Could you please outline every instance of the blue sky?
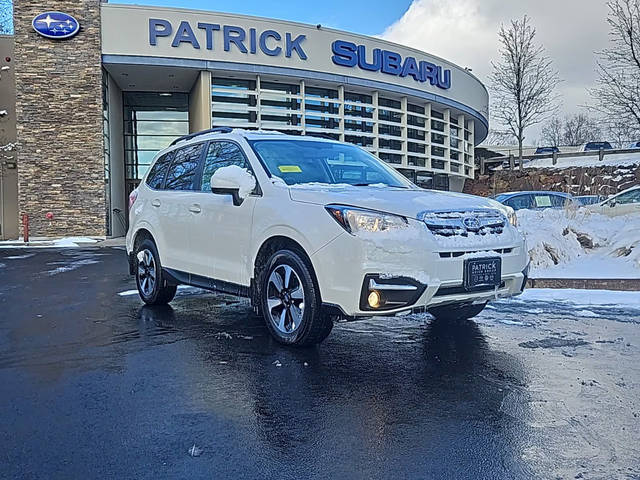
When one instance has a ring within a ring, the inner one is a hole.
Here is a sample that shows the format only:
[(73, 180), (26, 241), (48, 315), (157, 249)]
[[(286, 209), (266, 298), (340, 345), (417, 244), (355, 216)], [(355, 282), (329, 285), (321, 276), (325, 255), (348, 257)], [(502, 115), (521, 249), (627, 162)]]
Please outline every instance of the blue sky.
[(109, 3), (138, 4), (177, 7), (253, 15), (295, 21), (312, 24), (321, 24), (328, 27), (369, 35), (376, 35), (381, 33), (404, 14), (411, 3), (411, 0), (339, 0), (299, 1), (284, 0), (275, 1), (263, 0), (219, 0), (214, 2), (203, 0), (109, 0)]

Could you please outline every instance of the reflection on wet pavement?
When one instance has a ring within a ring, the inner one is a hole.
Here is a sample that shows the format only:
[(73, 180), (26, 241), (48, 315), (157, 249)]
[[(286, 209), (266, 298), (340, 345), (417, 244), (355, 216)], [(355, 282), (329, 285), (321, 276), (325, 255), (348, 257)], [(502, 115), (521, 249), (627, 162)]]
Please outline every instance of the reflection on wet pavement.
[[(118, 295), (133, 288), (122, 252), (111, 249), (79, 249), (72, 252), (48, 251), (10, 260), (0, 250), (0, 262), (8, 265), (0, 271), (0, 378), (4, 386), (0, 403), (4, 424), (14, 426), (1, 432), (0, 477), (92, 477), (108, 475), (126, 478), (557, 478), (633, 478), (638, 475), (639, 316), (630, 310), (540, 302), (499, 301), (473, 321), (453, 323), (432, 320), (428, 315), (411, 315), (337, 324), (329, 338), (317, 349), (290, 349), (275, 343), (246, 301), (184, 287), (170, 307), (146, 307), (133, 295)], [(187, 453), (194, 443), (203, 451), (196, 459)], [(61, 269), (53, 277), (46, 272)]]

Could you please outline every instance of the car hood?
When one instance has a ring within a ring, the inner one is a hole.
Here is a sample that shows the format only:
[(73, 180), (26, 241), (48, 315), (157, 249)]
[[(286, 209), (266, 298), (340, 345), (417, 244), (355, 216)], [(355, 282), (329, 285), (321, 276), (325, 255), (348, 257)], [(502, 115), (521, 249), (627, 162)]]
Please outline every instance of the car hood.
[(338, 204), (370, 209), (400, 215), (411, 218), (418, 218), (419, 213), (427, 210), (436, 211), (452, 211), (486, 209), (498, 210), (506, 213), (506, 207), (495, 200), (461, 193), (420, 189), (408, 189), (388, 187), (315, 184), (290, 185), (290, 195), (292, 200), (296, 201), (321, 205)]

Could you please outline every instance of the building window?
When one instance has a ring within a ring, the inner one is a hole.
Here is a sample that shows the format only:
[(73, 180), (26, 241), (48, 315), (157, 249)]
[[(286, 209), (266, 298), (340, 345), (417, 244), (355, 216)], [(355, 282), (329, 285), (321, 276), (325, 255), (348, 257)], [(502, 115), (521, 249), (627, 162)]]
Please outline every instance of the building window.
[(380, 138), (379, 141), (379, 148), (383, 149), (398, 150), (398, 151), (402, 149), (402, 142), (399, 140)]
[(431, 162), (431, 168), (433, 169), (437, 169), (444, 170), (445, 166), (445, 162), (442, 160), (432, 159)]
[(412, 115), (408, 115), (407, 118), (407, 123), (410, 125), (421, 127), (425, 127), (425, 119), (421, 117), (419, 117)]
[(409, 152), (418, 153), (422, 153), (422, 154), (426, 153), (426, 146), (423, 144), (421, 144), (410, 142), (407, 143), (407, 148)]
[(374, 140), (372, 137), (361, 136), (351, 135), (345, 135), (345, 142), (357, 145), (363, 147), (369, 147), (373, 146)]
[(351, 119), (345, 119), (344, 124), (345, 131), (353, 131), (373, 133), (373, 127), (374, 126), (373, 122), (363, 121), (358, 121)]
[(212, 88), (217, 89), (247, 90), (256, 90), (256, 81), (254, 80), (237, 79), (223, 78), (218, 78), (214, 76), (212, 80)]
[(407, 130), (407, 134), (408, 138), (417, 140), (421, 140), (424, 141), (426, 137), (424, 132), (426, 131), (409, 128)]
[(188, 110), (188, 94), (179, 93), (123, 92), (124, 110), (125, 177), (128, 183), (127, 190), (135, 188), (148, 169), (156, 153), (165, 148), (175, 139), (189, 133)]
[(402, 135), (402, 131), (401, 127), (393, 125), (380, 124), (378, 128), (379, 128), (379, 134), (382, 135), (395, 136), (399, 137)]
[(445, 126), (444, 122), (442, 122), (435, 120), (431, 120), (431, 129), (440, 132), (444, 132), (445, 130)]
[(412, 166), (421, 167), (425, 167), (425, 159), (423, 158), (412, 156), (408, 156), (408, 165)]
[(344, 100), (349, 102), (358, 103), (368, 104), (372, 104), (373, 100), (372, 96), (364, 94), (355, 93), (349, 92), (345, 92), (344, 95), (345, 96)]
[(292, 95), (296, 95), (300, 93), (300, 86), (296, 84), (288, 84), (273, 82), (261, 81), (260, 87), (261, 93), (270, 92), (291, 94)]
[(402, 121), (402, 115), (401, 113), (392, 111), (380, 109), (379, 112), (378, 116), (379, 120), (392, 122), (397, 123), (401, 123)]
[(444, 114), (436, 110), (432, 109), (431, 112), (431, 117), (437, 119), (444, 120)]
[(408, 103), (407, 106), (407, 110), (411, 112), (418, 113), (424, 115), (425, 113), (425, 107), (414, 104)]
[(344, 104), (344, 115), (347, 116), (361, 117), (368, 118), (372, 118), (374, 109), (372, 107), (368, 107), (352, 105)]
[(389, 99), (380, 97), (378, 101), (378, 105), (383, 107), (387, 107), (399, 110), (401, 109), (401, 102), (396, 100)]
[(443, 145), (445, 144), (445, 138), (443, 135), (435, 133), (432, 133), (431, 136), (431, 142), (436, 144)]
[(441, 147), (433, 146), (431, 146), (431, 152), (432, 156), (440, 157), (444, 157), (445, 155), (445, 149)]
[(338, 99), (338, 94), (337, 90), (323, 88), (311, 87), (306, 87), (305, 92), (305, 97), (316, 97), (330, 99)]
[(379, 154), (379, 158), (383, 160), (388, 163), (395, 164), (401, 164), (402, 160), (402, 156), (403, 155), (390, 153), (382, 152)]

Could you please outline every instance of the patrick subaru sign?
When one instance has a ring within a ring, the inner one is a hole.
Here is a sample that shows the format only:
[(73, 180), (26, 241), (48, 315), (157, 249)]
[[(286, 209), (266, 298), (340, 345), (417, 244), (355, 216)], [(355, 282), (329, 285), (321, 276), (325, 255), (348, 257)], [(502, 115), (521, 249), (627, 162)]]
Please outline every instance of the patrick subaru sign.
[(32, 22), (33, 27), (36, 32), (45, 37), (55, 39), (62, 39), (69, 38), (77, 34), (80, 28), (79, 22), (72, 16), (62, 12), (52, 11), (39, 14), (35, 17)]
[[(213, 50), (255, 55), (262, 54), (272, 57), (283, 56), (287, 58), (296, 57), (303, 61), (308, 59), (305, 42), (311, 41), (303, 34), (295, 34), (269, 29), (244, 28), (240, 26), (215, 23), (181, 21), (173, 23), (167, 19), (148, 18), (148, 41), (150, 46), (155, 47), (160, 44), (174, 48), (189, 45), (196, 50)], [(429, 61), (417, 59), (412, 56), (404, 56), (394, 51), (378, 48), (369, 49), (365, 46), (342, 40), (334, 40), (331, 45), (331, 52), (327, 52), (333, 64), (341, 67), (356, 68), (370, 72), (378, 72), (388, 75), (402, 78), (409, 77), (420, 83), (428, 83), (441, 89), (449, 89), (451, 85), (451, 71)]]

